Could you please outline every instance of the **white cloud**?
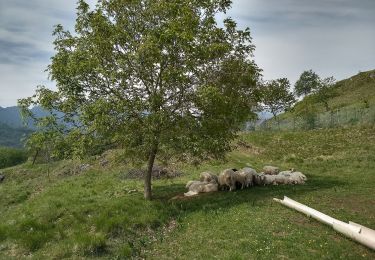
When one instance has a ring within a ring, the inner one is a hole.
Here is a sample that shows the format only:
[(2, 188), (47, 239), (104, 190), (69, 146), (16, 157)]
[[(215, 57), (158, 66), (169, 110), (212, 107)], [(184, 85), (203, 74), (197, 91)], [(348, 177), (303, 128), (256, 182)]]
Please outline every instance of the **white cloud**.
[[(256, 48), (255, 57), (257, 63), (264, 71), (265, 79), (287, 77), (293, 82), (297, 79), (302, 71), (310, 68), (323, 76), (333, 76), (340, 79), (356, 74), (359, 70), (363, 71), (375, 68), (375, 28), (375, 0), (369, 0), (270, 0), (234, 0), (233, 8), (228, 14), (236, 20), (241, 27), (250, 27)], [(37, 85), (43, 84), (53, 87), (53, 83), (47, 81), (47, 75), (44, 71), (50, 61), (49, 59), (53, 54), (52, 35), (53, 25), (60, 23), (71, 30), (74, 24), (76, 0), (63, 1), (59, 0), (0, 0), (0, 106), (6, 106), (15, 105), (18, 98), (26, 97), (32, 95)], [(97, 1), (89, 0), (92, 6)]]
[(250, 27), (256, 48), (255, 55), (255, 60), (264, 71), (263, 73), (266, 79), (285, 77), (289, 78), (292, 82), (296, 81), (302, 71), (311, 68), (324, 77), (333, 75), (336, 79), (342, 79), (357, 73), (359, 70), (363, 71), (375, 68), (375, 31), (374, 27), (375, 21), (375, 1), (371, 0), (356, 1), (352, 0), (281, 0), (234, 0), (233, 8), (228, 14), (237, 20), (240, 27)]
[[(0, 106), (11, 106), (16, 105), (17, 99), (29, 96), (33, 94), (37, 85), (46, 85), (53, 88), (54, 84), (47, 80), (48, 74), (44, 71), (49, 63), (54, 50), (52, 44), (53, 40), (52, 33), (54, 25), (61, 24), (66, 28), (72, 30), (74, 25), (75, 16), (76, 0), (65, 1), (55, 0), (0, 0), (0, 102)], [(96, 1), (90, 0), (89, 2), (92, 6)]]

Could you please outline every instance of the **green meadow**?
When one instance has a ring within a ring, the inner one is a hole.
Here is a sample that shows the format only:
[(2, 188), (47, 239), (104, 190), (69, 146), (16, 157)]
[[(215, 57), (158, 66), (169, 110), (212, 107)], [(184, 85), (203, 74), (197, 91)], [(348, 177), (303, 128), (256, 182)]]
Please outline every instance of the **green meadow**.
[[(375, 127), (353, 127), (349, 128), (293, 132), (255, 132), (242, 134), (234, 144), (235, 148), (227, 157), (227, 161), (210, 161), (199, 166), (179, 165), (179, 169), (184, 173), (181, 177), (153, 181), (154, 200), (148, 201), (143, 200), (143, 180), (128, 179), (127, 172), (133, 167), (128, 161), (117, 158), (118, 150), (106, 154), (110, 165), (101, 167), (98, 159), (92, 158), (84, 162), (92, 166), (86, 171), (76, 171), (82, 161), (64, 161), (48, 164), (37, 164), (33, 166), (29, 163), (1, 170), (5, 176), (4, 182), (0, 184), (0, 259), (59, 259), (63, 258), (84, 259), (100, 258), (111, 259), (143, 258), (150, 259), (208, 259), (212, 258), (229, 259), (322, 259), (375, 259), (374, 252), (340, 235), (327, 226), (274, 202), (273, 197), (281, 198), (285, 195), (341, 220), (360, 223), (371, 228), (375, 228)], [(305, 173), (309, 179), (305, 185), (256, 187), (232, 192), (220, 192), (187, 198), (183, 197), (186, 181), (199, 178), (199, 173), (205, 170), (211, 170), (218, 173), (225, 168), (251, 166), (258, 170), (268, 164), (287, 169), (293, 167)]]

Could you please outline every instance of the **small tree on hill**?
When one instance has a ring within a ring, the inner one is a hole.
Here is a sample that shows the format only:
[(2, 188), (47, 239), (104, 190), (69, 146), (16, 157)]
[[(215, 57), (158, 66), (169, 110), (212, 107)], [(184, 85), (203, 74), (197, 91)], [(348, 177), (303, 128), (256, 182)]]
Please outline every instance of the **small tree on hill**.
[(308, 95), (317, 89), (318, 89), (320, 83), (320, 79), (318, 75), (314, 72), (312, 70), (308, 70), (303, 72), (300, 77), (295, 84), (295, 93), (297, 97), (303, 96), (307, 96)]
[[(284, 111), (288, 109), (292, 106), (295, 101), (294, 95), (290, 91), (291, 86), (289, 80), (285, 78), (274, 80), (269, 81), (264, 84), (263, 91), (262, 101), (264, 105), (264, 109), (269, 112), (273, 114), (274, 118), (276, 118), (277, 114)], [(277, 121), (279, 125), (279, 120), (277, 120)]]
[(334, 89), (332, 88), (335, 83), (335, 81), (334, 77), (327, 77), (329, 78), (321, 79), (319, 81), (319, 85), (318, 85), (316, 90), (314, 91), (316, 95), (317, 101), (323, 103), (325, 108), (326, 108), (326, 111), (329, 111), (330, 109), (328, 101), (335, 96)]
[(237, 30), (235, 21), (228, 19), (224, 20), (224, 28), (219, 27), (215, 20), (218, 13), (227, 11), (231, 4), (229, 0), (200, 1), (194, 0), (137, 0), (133, 1), (115, 0), (101, 0), (92, 12), (84, 1), (80, 0), (74, 34), (67, 31), (59, 24), (55, 30), (55, 54), (49, 67), (50, 78), (57, 82), (57, 91), (51, 91), (42, 87), (37, 91), (36, 96), (19, 101), (25, 113), (30, 105), (39, 105), (51, 111), (59, 111), (63, 113), (62, 119), (54, 116), (54, 124), (49, 124), (50, 129), (56, 128), (57, 122), (64, 122), (66, 126), (59, 129), (68, 146), (61, 145), (67, 150), (62, 156), (84, 155), (91, 151), (87, 148), (100, 144), (116, 143), (125, 148), (129, 156), (147, 162), (147, 170), (144, 194), (146, 199), (151, 199), (151, 173), (157, 155), (199, 158), (221, 158), (230, 148), (230, 144), (242, 123), (255, 115), (251, 112), (258, 102), (257, 82), (259, 77), (259, 70), (252, 59), (253, 47), (249, 30)]

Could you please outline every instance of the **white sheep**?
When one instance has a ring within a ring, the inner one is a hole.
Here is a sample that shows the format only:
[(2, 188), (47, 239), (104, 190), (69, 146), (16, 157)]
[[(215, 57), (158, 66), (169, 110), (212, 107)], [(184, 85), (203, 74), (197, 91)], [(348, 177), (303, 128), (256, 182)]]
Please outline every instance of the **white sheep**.
[(189, 187), (195, 184), (199, 184), (203, 182), (199, 181), (189, 181), (186, 185), (185, 187), (188, 189), (189, 189)]
[(279, 185), (290, 184), (290, 180), (289, 177), (283, 175), (277, 174), (279, 175), (273, 175), (275, 179), (274, 181), (274, 185)]
[(229, 187), (229, 190), (232, 191), (236, 189), (235, 182), (235, 172), (231, 169), (227, 169), (223, 171), (222, 171), (219, 176), (218, 179), (219, 187), (222, 189)]
[(276, 175), (265, 175), (264, 181), (264, 185), (277, 185), (276, 179)]
[(280, 171), (278, 167), (270, 166), (264, 166), (263, 171), (265, 175), (277, 175)]
[(192, 196), (196, 195), (200, 193), (205, 193), (218, 191), (218, 184), (214, 183), (210, 183), (197, 181), (189, 181), (187, 185), (186, 186), (188, 187), (189, 191), (183, 195), (187, 196)]
[(300, 172), (298, 172), (290, 170), (288, 171), (283, 171), (279, 173), (280, 176), (284, 176), (285, 177), (288, 179), (288, 184), (304, 184), (307, 179), (307, 177), (303, 174)]
[(265, 177), (266, 175), (262, 172), (263, 173), (255, 174), (254, 179), (254, 181), (255, 185), (260, 186), (264, 186), (265, 184)]
[(235, 182), (240, 184), (241, 185), (241, 189), (250, 187), (254, 185), (254, 178), (257, 173), (256, 172), (254, 169), (246, 167), (236, 172), (235, 172), (234, 176), (235, 178)]
[(200, 175), (200, 181), (203, 182), (214, 183), (218, 183), (218, 179), (217, 175), (214, 174), (210, 172), (202, 172)]

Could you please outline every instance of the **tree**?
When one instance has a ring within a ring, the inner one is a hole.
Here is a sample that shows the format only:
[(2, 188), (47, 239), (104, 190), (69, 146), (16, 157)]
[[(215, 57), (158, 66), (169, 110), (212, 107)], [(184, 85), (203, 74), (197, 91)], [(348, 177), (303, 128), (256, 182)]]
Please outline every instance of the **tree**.
[[(264, 109), (273, 114), (274, 118), (276, 118), (277, 114), (291, 107), (295, 101), (294, 95), (290, 91), (291, 86), (289, 80), (285, 78), (274, 80), (269, 81), (264, 84), (263, 91), (262, 101), (264, 105)], [(279, 125), (279, 119), (278, 122)]]
[(296, 96), (300, 97), (301, 96), (307, 96), (318, 88), (320, 83), (320, 79), (318, 75), (314, 72), (312, 70), (308, 70), (303, 72), (300, 77), (295, 84), (295, 92)]
[(334, 77), (326, 77), (328, 78), (320, 79), (319, 78), (319, 83), (315, 91), (316, 97), (318, 101), (319, 102), (323, 103), (326, 109), (326, 111), (329, 111), (330, 109), (328, 101), (335, 96), (335, 95), (334, 91), (332, 87), (335, 83), (335, 81)]
[[(81, 156), (90, 152), (89, 148), (96, 145), (118, 144), (125, 148), (129, 156), (147, 163), (144, 194), (146, 199), (151, 199), (151, 172), (157, 156), (185, 158), (221, 158), (230, 148), (230, 144), (242, 123), (255, 115), (252, 111), (259, 100), (257, 84), (261, 72), (251, 58), (253, 50), (249, 29), (237, 30), (235, 21), (225, 18), (223, 28), (219, 27), (216, 20), (217, 14), (228, 11), (232, 2), (228, 0), (105, 0), (99, 1), (94, 10), (90, 10), (90, 6), (81, 0), (78, 3), (75, 33), (64, 30), (61, 25), (56, 26), (54, 34), (56, 38), (54, 42), (56, 52), (48, 69), (51, 79), (57, 82), (57, 92), (40, 87), (35, 95), (19, 101), (25, 113), (30, 105), (39, 105), (50, 111), (54, 120), (47, 129), (57, 129), (69, 145), (63, 156)], [(59, 118), (54, 111), (60, 111), (63, 116)], [(57, 122), (65, 122), (63, 126)]]

